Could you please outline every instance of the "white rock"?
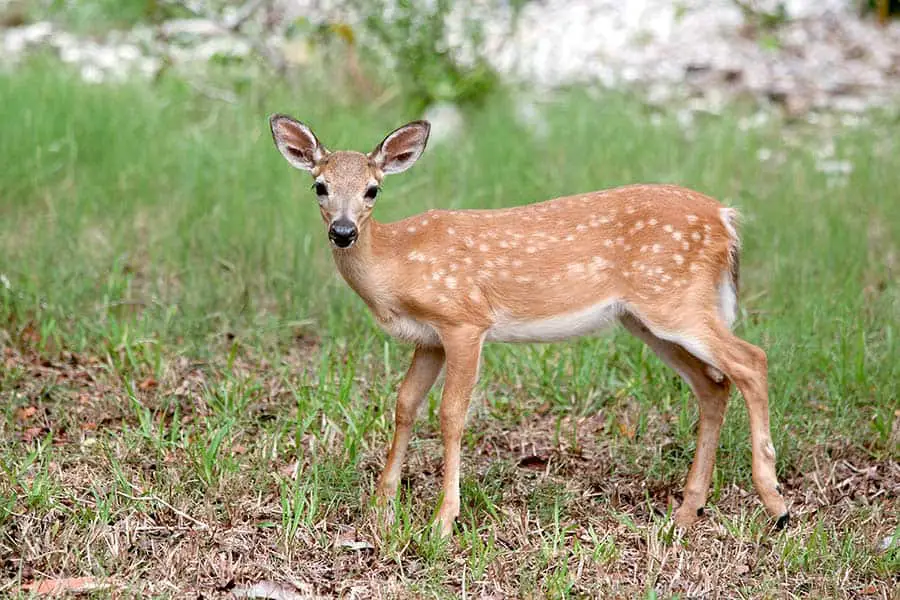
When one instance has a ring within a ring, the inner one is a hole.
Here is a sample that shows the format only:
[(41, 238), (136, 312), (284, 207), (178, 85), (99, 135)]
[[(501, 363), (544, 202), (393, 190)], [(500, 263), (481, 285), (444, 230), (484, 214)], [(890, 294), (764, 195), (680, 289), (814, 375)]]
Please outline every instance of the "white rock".
[(896, 545), (900, 544), (900, 536), (890, 535), (880, 540), (876, 546), (876, 551), (880, 553), (884, 553)]
[(210, 20), (196, 18), (198, 19), (176, 19), (167, 21), (160, 26), (160, 32), (167, 37), (210, 37), (224, 34), (223, 29), (216, 23)]
[(51, 23), (47, 22), (39, 22), (33, 24), (9, 29), (3, 32), (3, 58), (10, 61), (16, 60), (28, 47), (46, 42), (53, 35), (53, 27)]
[(238, 57), (247, 56), (251, 50), (250, 44), (245, 40), (234, 37), (214, 37), (190, 49), (189, 54), (193, 60), (207, 61), (216, 56)]

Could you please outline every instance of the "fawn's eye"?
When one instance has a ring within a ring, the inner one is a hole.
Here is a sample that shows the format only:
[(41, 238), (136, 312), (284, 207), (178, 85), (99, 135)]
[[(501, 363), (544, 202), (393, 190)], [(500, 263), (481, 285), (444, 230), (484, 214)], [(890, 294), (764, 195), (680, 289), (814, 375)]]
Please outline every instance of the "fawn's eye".
[(314, 186), (315, 191), (318, 196), (327, 196), (328, 192), (327, 186), (322, 182), (314, 182)]
[(366, 191), (364, 195), (366, 199), (370, 200), (374, 200), (379, 192), (379, 188), (376, 186), (369, 186)]

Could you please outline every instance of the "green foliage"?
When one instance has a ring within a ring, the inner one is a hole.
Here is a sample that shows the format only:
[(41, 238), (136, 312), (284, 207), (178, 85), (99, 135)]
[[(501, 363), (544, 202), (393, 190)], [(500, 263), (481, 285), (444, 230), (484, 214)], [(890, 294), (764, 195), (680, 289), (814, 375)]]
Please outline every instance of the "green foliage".
[(158, 23), (171, 18), (188, 16), (189, 12), (178, 4), (159, 0), (33, 0), (30, 4), (32, 18), (42, 18), (46, 16), (62, 20), (67, 26), (79, 31), (99, 32), (112, 28), (127, 28), (143, 23)]
[(437, 0), (427, 3), (410, 0), (373, 0), (359, 6), (365, 15), (364, 27), (390, 59), (401, 84), (404, 99), (413, 113), (417, 113), (429, 105), (444, 101), (459, 104), (482, 104), (499, 86), (498, 74), (489, 64), (482, 51), (483, 33), (477, 20), (464, 17), (465, 50), (471, 57), (465, 64), (456, 54), (460, 49), (447, 47), (448, 18), (455, 5), (451, 0)]
[(744, 16), (745, 22), (763, 31), (771, 31), (786, 23), (789, 19), (786, 6), (784, 2), (778, 2), (774, 8), (769, 11), (758, 6), (754, 0), (732, 0), (740, 9)]
[(859, 3), (863, 13), (874, 13), (879, 14), (880, 4), (886, 4), (886, 15), (891, 16), (900, 15), (900, 0), (865, 0)]

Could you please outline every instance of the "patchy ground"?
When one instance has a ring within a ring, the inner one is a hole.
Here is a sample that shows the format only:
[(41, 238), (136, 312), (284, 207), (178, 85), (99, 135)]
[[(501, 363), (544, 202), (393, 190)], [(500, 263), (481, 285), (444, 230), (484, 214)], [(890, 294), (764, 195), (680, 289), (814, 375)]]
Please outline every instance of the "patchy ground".
[(0, 138), (0, 476), (0, 596), (14, 598), (66, 588), (99, 597), (223, 597), (276, 590), (328, 597), (789, 597), (891, 598), (898, 585), (898, 463), (900, 459), (900, 286), (900, 158), (892, 117), (873, 113), (853, 125), (802, 129), (778, 119), (742, 126), (749, 115), (738, 110), (699, 118), (689, 127), (624, 95), (596, 96), (573, 89), (540, 109), (546, 132), (535, 138), (519, 125), (506, 98), (497, 97), (469, 115), (472, 125), (451, 144), (432, 144), (415, 168), (385, 185), (375, 216), (388, 222), (430, 208), (500, 207), (638, 181), (681, 183), (714, 196), (743, 212), (742, 297), (737, 332), (768, 351), (776, 465), (794, 516), (788, 530), (774, 531), (751, 488), (746, 409), (734, 395), (723, 430), (707, 516), (690, 532), (675, 531), (666, 515), (677, 502), (695, 446), (696, 404), (686, 386), (646, 348), (623, 332), (561, 345), (488, 345), (464, 440), (461, 518), (449, 544), (432, 539), (429, 528), (441, 472), (436, 389), (423, 409), (411, 446), (394, 526), (378, 528), (366, 502), (385, 455), (397, 386), (408, 364), (410, 349), (386, 338), (334, 271), (309, 181), (283, 165), (265, 127), (267, 113), (297, 110), (331, 148), (369, 149), (407, 116), (394, 104), (377, 108), (330, 96), (322, 86), (261, 81), (232, 86), (237, 103), (217, 101), (173, 77), (96, 87), (55, 66), (36, 62), (11, 77), (0, 72), (0, 107), (9, 115)]
[[(281, 589), (330, 597), (413, 597), (467, 593), (475, 597), (568, 596), (634, 597), (654, 591), (664, 597), (892, 597), (898, 583), (898, 548), (887, 549), (885, 540), (899, 529), (900, 463), (842, 443), (804, 448), (816, 469), (781, 473), (793, 520), (784, 532), (774, 532), (748, 482), (716, 479), (714, 498), (704, 519), (690, 532), (677, 531), (663, 512), (677, 503), (683, 472), (662, 476), (651, 473), (660, 454), (676, 453), (685, 465), (691, 449), (677, 447), (664, 432), (673, 416), (653, 411), (641, 436), (628, 423), (636, 408), (626, 395), (599, 412), (582, 418), (555, 415), (527, 400), (496, 420), (489, 402), (471, 415), (465, 453), (464, 512), (454, 538), (444, 547), (425, 530), (440, 482), (440, 441), (437, 429), (425, 418), (411, 450), (397, 525), (382, 530), (361, 503), (380, 467), (387, 433), (388, 405), (370, 407), (380, 426), (351, 452), (348, 427), (323, 415), (298, 412), (296, 397), (303, 394), (302, 374), (317, 360), (311, 347), (299, 349), (281, 365), (250, 364), (239, 358), (232, 366), (176, 360), (159, 380), (151, 376), (123, 382), (111, 371), (108, 360), (72, 355), (57, 363), (5, 348), (3, 393), (18, 400), (6, 409), (5, 439), (7, 512), (0, 522), (0, 580), (4, 594), (76, 573), (82, 578), (63, 582), (99, 595), (226, 597), (258, 582), (271, 582)], [(356, 469), (342, 473), (353, 453)]]

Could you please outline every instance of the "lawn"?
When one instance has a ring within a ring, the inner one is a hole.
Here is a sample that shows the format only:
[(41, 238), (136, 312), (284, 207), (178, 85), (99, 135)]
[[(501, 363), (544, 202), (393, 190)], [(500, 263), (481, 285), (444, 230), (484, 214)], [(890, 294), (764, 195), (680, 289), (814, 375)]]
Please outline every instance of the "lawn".
[[(805, 126), (774, 119), (754, 127), (741, 106), (682, 125), (674, 112), (657, 114), (627, 95), (566, 90), (539, 105), (547, 134), (538, 134), (516, 120), (508, 98), (498, 96), (468, 115), (468, 125), (452, 143), (433, 142), (414, 170), (387, 180), (375, 217), (389, 222), (430, 208), (502, 207), (633, 182), (673, 182), (695, 188), (743, 210), (742, 300), (737, 332), (768, 351), (773, 435), (779, 474), (793, 518), (787, 530), (775, 532), (751, 485), (748, 424), (742, 398), (732, 393), (706, 516), (689, 532), (674, 528), (670, 518), (693, 455), (697, 409), (689, 389), (646, 348), (620, 330), (565, 345), (488, 345), (463, 444), (462, 513), (452, 538), (444, 544), (429, 533), (440, 485), (439, 384), (432, 392), (414, 432), (394, 526), (379, 528), (367, 505), (393, 429), (393, 401), (413, 348), (386, 337), (334, 269), (309, 178), (288, 168), (271, 143), (266, 116), (283, 111), (310, 123), (327, 147), (369, 150), (387, 131), (413, 118), (388, 101), (347, 97), (312, 76), (294, 82), (244, 81), (232, 103), (216, 100), (171, 75), (152, 83), (92, 86), (41, 60), (0, 79), (0, 461), (0, 596), (28, 597), (22, 586), (41, 579), (92, 577), (107, 584), (95, 597), (217, 597), (255, 581), (270, 580), (326, 597), (892, 597), (900, 583), (900, 548), (884, 549), (885, 537), (900, 536), (900, 285), (900, 163), (894, 118), (872, 114), (859, 125)], [(831, 173), (826, 160), (850, 161), (850, 175)]]

